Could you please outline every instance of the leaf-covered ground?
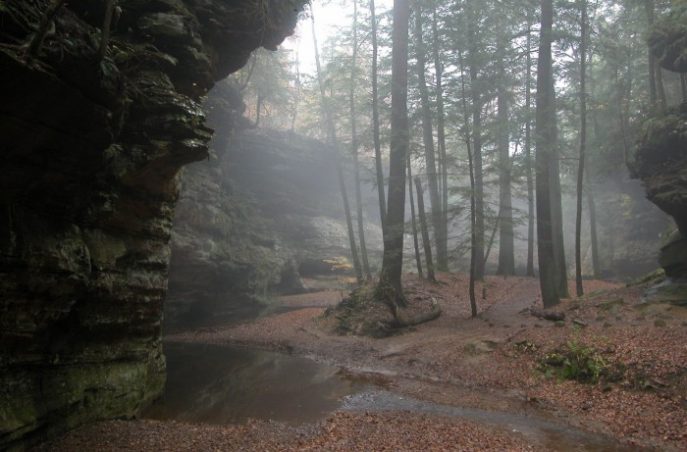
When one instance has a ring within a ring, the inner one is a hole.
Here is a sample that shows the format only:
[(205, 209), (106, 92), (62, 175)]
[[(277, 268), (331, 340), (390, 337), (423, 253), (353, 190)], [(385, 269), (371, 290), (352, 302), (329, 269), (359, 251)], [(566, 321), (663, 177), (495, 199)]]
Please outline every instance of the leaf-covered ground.
[[(520, 413), (550, 419), (587, 431), (609, 435), (632, 448), (641, 446), (666, 450), (687, 450), (687, 309), (666, 304), (643, 304), (640, 299), (646, 287), (626, 287), (604, 281), (585, 281), (586, 297), (564, 301), (554, 312), (565, 317), (564, 321), (544, 321), (536, 308), (541, 305), (536, 279), (491, 277), (478, 286), (479, 317), (470, 319), (466, 275), (441, 274), (439, 284), (429, 284), (408, 276), (405, 292), (410, 301), (436, 299), (441, 307), (442, 317), (383, 339), (337, 334), (333, 319), (322, 315), (326, 308), (340, 302), (345, 294), (337, 290), (282, 298), (282, 303), (289, 308), (244, 324), (189, 332), (169, 337), (168, 341), (236, 344), (291, 352), (341, 367), (352, 377), (367, 379), (397, 393), (439, 404)], [(186, 442), (208, 434), (215, 441), (208, 450), (234, 450), (254, 442), (256, 449), (283, 450), (286, 443), (278, 443), (288, 436), (288, 448), (327, 450), (524, 450), (543, 444), (457, 418), (448, 418), (417, 413), (359, 413), (336, 412), (327, 423), (294, 433), (290, 428), (261, 423), (221, 428), (149, 422), (109, 423), (113, 432), (119, 432), (111, 447), (140, 439), (146, 429), (166, 443), (155, 444), (156, 450), (167, 450), (165, 444), (175, 444), (174, 436), (187, 432)], [(590, 354), (599, 366), (598, 376), (591, 383), (563, 380), (544, 364), (550, 355), (573, 349)], [(96, 440), (103, 445), (93, 430), (81, 429), (63, 441)]]
[(136, 422), (116, 421), (105, 422), (81, 428), (50, 444), (44, 445), (38, 449), (43, 452), (85, 451), (118, 452), (123, 450), (147, 452), (170, 451), (329, 451), (345, 452), (352, 451), (395, 451), (408, 450), (441, 451), (445, 450), (466, 451), (488, 450), (499, 451), (522, 451), (537, 450), (518, 436), (464, 421), (410, 413), (355, 413), (341, 412), (333, 415), (323, 422), (315, 426), (296, 428), (268, 422), (249, 422), (245, 424), (224, 426), (200, 425), (145, 420)]

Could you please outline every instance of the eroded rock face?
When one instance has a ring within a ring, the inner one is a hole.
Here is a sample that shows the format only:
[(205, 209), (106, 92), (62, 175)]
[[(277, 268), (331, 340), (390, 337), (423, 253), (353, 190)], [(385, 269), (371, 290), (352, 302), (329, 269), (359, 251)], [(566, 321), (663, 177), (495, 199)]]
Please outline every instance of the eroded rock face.
[[(254, 128), (242, 115), (244, 104), (236, 89), (227, 81), (216, 85), (205, 104), (209, 124), (217, 130), (212, 140), (210, 159), (191, 164), (184, 170), (180, 199), (176, 212), (172, 240), (172, 256), (165, 319), (173, 327), (211, 321), (210, 317), (225, 317), (227, 313), (244, 309), (246, 304), (269, 293), (291, 293), (306, 289), (300, 276), (333, 275), (337, 262), (345, 262), (350, 254), (347, 233), (332, 153), (323, 143), (296, 134)], [(381, 230), (371, 221), (379, 217), (375, 210), (366, 214), (366, 233), (369, 251), (374, 258), (381, 248)], [(368, 205), (377, 206), (370, 186), (365, 192), (370, 197)]]
[[(668, 277), (680, 280), (687, 280), (687, 204), (687, 101), (665, 111), (658, 111), (644, 123), (632, 169), (634, 176), (641, 179), (646, 189), (648, 198), (660, 208), (673, 217), (678, 229), (669, 242), (661, 250), (660, 262)], [(687, 72), (687, 2), (680, 0), (674, 4), (671, 13), (657, 21), (649, 37), (650, 49), (664, 69), (683, 73)]]
[(164, 360), (160, 343), (162, 304), (167, 285), (172, 220), (179, 187), (179, 169), (184, 165), (207, 157), (210, 134), (198, 99), (219, 79), (243, 65), (251, 51), (259, 46), (274, 47), (293, 30), (302, 1), (196, 0), (121, 0), (105, 59), (97, 57), (105, 0), (71, 0), (59, 11), (38, 55), (26, 56), (26, 44), (49, 3), (45, 0), (6, 0), (0, 14), (3, 32), (0, 38), (0, 134), (2, 141), (0, 176), (0, 448), (24, 445), (26, 441), (49, 435), (91, 419), (132, 416), (159, 394), (164, 384)]
[(674, 219), (678, 229), (669, 242), (661, 249), (660, 262), (669, 277), (687, 278), (687, 255), (683, 251), (687, 249), (687, 103), (651, 118), (645, 122), (633, 166), (634, 175), (642, 180), (649, 199)]

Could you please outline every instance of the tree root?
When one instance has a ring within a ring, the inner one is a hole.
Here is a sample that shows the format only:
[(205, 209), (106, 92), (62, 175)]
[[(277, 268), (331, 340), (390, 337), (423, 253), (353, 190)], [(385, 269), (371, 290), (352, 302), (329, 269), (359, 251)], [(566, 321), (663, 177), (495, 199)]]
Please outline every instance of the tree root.
[(408, 327), (417, 325), (431, 321), (437, 318), (441, 315), (442, 311), (437, 302), (433, 298), (433, 309), (430, 311), (419, 315), (415, 317), (407, 318), (399, 308), (394, 313), (395, 322), (394, 327)]

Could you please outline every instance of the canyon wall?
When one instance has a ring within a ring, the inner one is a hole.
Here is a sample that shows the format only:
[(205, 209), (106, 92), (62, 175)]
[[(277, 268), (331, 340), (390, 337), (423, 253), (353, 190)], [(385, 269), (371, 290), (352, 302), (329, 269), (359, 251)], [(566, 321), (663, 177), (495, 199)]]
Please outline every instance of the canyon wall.
[(100, 55), (101, 31), (107, 0), (71, 0), (57, 12), (38, 51), (31, 53), (29, 43), (52, 2), (45, 0), (4, 0), (0, 9), (0, 135), (3, 141), (0, 168), (0, 448), (17, 447), (93, 419), (132, 416), (162, 392), (165, 365), (160, 342), (162, 306), (167, 286), (172, 221), (179, 188), (179, 170), (183, 165), (207, 158), (212, 129), (207, 128), (199, 100), (216, 81), (244, 65), (251, 51), (260, 46), (273, 49), (294, 29), (303, 0), (119, 0), (104, 57)]
[[(659, 297), (687, 305), (687, 93), (683, 86), (683, 98), (681, 105), (669, 107), (657, 105), (651, 117), (645, 121), (631, 168), (634, 176), (643, 182), (649, 199), (676, 221), (677, 229), (660, 251), (660, 262), (668, 278), (659, 291)], [(681, 0), (674, 3), (670, 13), (656, 22), (649, 37), (649, 48), (663, 69), (687, 75), (687, 1)]]

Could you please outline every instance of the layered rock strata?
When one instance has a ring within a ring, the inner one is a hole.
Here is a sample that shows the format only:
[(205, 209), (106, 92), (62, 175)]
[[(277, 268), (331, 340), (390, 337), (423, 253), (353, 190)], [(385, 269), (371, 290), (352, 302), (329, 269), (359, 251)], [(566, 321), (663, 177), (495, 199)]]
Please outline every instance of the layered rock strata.
[(0, 5), (0, 134), (2, 141), (0, 172), (0, 448), (19, 446), (92, 419), (132, 416), (162, 391), (165, 365), (160, 343), (162, 304), (167, 286), (172, 218), (178, 194), (180, 167), (207, 157), (211, 130), (206, 126), (199, 100), (215, 82), (243, 65), (252, 50), (260, 46), (274, 48), (294, 28), (302, 0), (118, 0), (104, 58), (99, 51), (107, 0), (71, 0), (58, 10), (38, 51), (32, 54), (28, 45), (51, 3), (46, 0), (4, 0)]
[[(682, 104), (671, 108), (660, 108), (644, 123), (642, 132), (632, 169), (635, 176), (641, 179), (646, 189), (648, 198), (676, 221), (677, 229), (668, 242), (661, 250), (660, 262), (672, 284), (664, 284), (663, 292), (668, 294), (671, 301), (687, 304), (687, 98), (683, 98)], [(670, 13), (656, 22), (649, 38), (650, 50), (665, 70), (687, 74), (687, 1), (681, 0), (675, 2)]]

